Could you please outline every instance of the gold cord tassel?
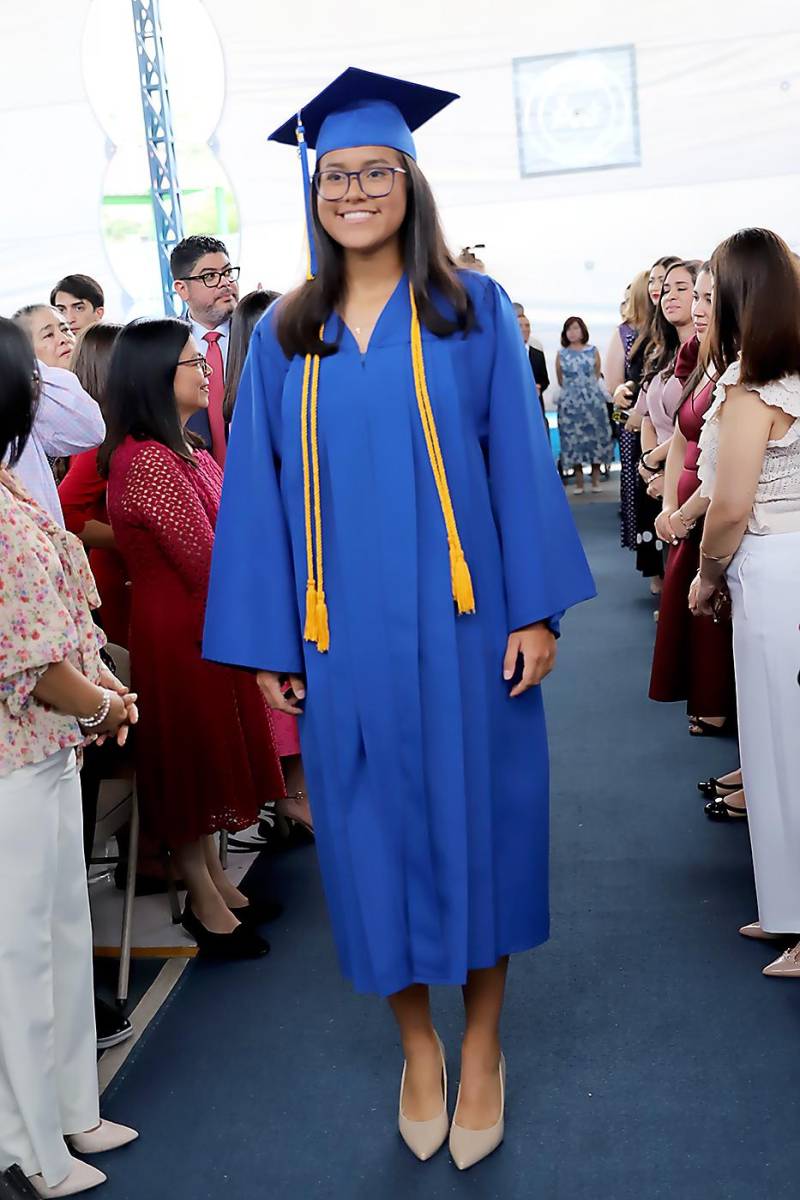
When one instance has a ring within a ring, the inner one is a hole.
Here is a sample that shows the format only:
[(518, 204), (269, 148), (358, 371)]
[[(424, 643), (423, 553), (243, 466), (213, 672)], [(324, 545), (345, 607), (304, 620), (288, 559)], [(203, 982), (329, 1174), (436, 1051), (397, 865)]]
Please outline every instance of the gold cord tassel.
[(311, 490), (309, 467), (309, 436), (308, 432), (309, 380), (311, 372), (312, 356), (306, 355), (304, 367), (301, 407), (301, 439), (304, 491), (305, 536), (306, 544), (307, 570), (306, 605), (304, 640), (314, 643), (317, 641), (317, 593), (314, 572), (312, 517), (310, 500)]
[[(321, 493), (318, 436), (318, 401), (320, 356), (307, 354), (305, 359), (301, 403), (301, 437), (304, 495), (304, 506), (307, 572), (306, 605), (304, 640), (316, 645), (320, 652), (327, 652), (330, 644), (329, 620), (324, 589), (322, 535)], [(324, 339), (324, 324), (320, 330), (320, 340)]]
[[(324, 584), (321, 493), (318, 427), (320, 357), (309, 353), (305, 358), (301, 405), (302, 437), (301, 435), (307, 570), (306, 611), (304, 640), (316, 645), (320, 653), (328, 652), (330, 645), (330, 627)], [(411, 350), (415, 392), (424, 436), (447, 533), (452, 593), (459, 614), (474, 613), (476, 608), (472, 580), (458, 530), (433, 411), (427, 386), (420, 325), (413, 288), (409, 282), (411, 309)], [(320, 340), (324, 339), (324, 324), (320, 331)]]
[(474, 591), (469, 567), (466, 561), (458, 530), (426, 379), (420, 325), (413, 288), (409, 282), (411, 309), (411, 337), (412, 363), (416, 396), (430, 461), (446, 527), (449, 551), (452, 592), (459, 614), (475, 613)]

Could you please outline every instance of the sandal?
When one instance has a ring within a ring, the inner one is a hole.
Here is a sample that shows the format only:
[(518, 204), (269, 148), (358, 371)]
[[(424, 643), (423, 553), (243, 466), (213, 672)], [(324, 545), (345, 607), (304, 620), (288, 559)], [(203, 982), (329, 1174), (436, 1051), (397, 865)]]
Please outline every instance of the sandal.
[(704, 807), (705, 814), (711, 821), (732, 821), (747, 820), (747, 812), (746, 808), (729, 805), (724, 798), (718, 797), (707, 802)]
[(719, 737), (727, 735), (726, 723), (720, 726), (712, 724), (698, 717), (689, 717), (690, 724), (689, 733), (691, 737)]

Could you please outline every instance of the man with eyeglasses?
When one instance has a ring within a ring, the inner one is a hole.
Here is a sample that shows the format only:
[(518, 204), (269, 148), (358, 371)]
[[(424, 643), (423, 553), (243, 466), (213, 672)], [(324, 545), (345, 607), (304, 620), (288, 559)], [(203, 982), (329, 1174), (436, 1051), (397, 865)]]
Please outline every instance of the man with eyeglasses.
[(222, 241), (211, 236), (191, 235), (177, 244), (171, 254), (171, 269), (176, 293), (187, 306), (193, 334), (211, 369), (209, 380), (209, 409), (194, 415), (186, 427), (200, 436), (220, 466), (224, 468), (226, 449), (226, 432), (223, 411), (225, 369), (227, 361), (231, 317), (239, 298), (238, 280), (239, 268), (231, 265), (227, 249)]

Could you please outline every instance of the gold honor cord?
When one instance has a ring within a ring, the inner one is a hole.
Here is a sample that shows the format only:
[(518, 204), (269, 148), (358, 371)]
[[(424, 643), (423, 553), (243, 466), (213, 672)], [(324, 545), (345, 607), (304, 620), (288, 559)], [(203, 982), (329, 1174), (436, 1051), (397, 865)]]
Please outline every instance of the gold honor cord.
[[(324, 586), (321, 497), (318, 434), (319, 355), (308, 354), (305, 359), (301, 399), (302, 447), (307, 573), (306, 606), (304, 640), (316, 645), (319, 652), (327, 652), (330, 644), (329, 621)], [(452, 593), (459, 615), (475, 612), (475, 600), (471, 577), (458, 530), (433, 411), (427, 386), (420, 324), (412, 285), (408, 284), (411, 306), (411, 346), (414, 383), (418, 409), (447, 535)], [(320, 340), (324, 339), (324, 324), (320, 331)]]

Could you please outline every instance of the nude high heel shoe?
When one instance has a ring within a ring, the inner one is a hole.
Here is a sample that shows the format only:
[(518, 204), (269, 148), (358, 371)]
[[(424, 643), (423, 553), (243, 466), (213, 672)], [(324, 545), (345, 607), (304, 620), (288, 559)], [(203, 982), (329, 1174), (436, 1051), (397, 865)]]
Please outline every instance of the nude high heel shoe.
[(49, 1200), (74, 1195), (95, 1187), (105, 1182), (107, 1178), (105, 1174), (89, 1164), (76, 1159), (72, 1159), (70, 1172), (68, 1176), (58, 1184), (52, 1187), (47, 1186), (42, 1175), (38, 1174), (29, 1177), (29, 1181), (39, 1197)]
[(130, 1143), (138, 1138), (138, 1132), (132, 1128), (101, 1119), (100, 1123), (95, 1129), (78, 1134), (69, 1135), (67, 1140), (72, 1148), (82, 1154), (92, 1155), (116, 1149)]
[(504, 1136), (504, 1121), (506, 1078), (506, 1061), (501, 1052), (499, 1067), (501, 1095), (500, 1119), (491, 1127), (479, 1130), (469, 1130), (457, 1124), (458, 1104), (460, 1097), (460, 1084), (453, 1122), (450, 1130), (449, 1147), (452, 1158), (459, 1170), (466, 1170), (492, 1153), (502, 1143)]
[(398, 1121), (399, 1131), (405, 1143), (420, 1161), (425, 1161), (432, 1157), (444, 1143), (448, 1134), (447, 1089), (447, 1072), (443, 1045), (437, 1033), (436, 1037), (442, 1060), (443, 1103), (441, 1112), (434, 1118), (424, 1121), (409, 1120), (403, 1113), (403, 1098), (406, 1073), (406, 1064), (404, 1064), (401, 1080)]

